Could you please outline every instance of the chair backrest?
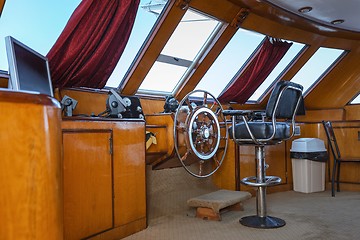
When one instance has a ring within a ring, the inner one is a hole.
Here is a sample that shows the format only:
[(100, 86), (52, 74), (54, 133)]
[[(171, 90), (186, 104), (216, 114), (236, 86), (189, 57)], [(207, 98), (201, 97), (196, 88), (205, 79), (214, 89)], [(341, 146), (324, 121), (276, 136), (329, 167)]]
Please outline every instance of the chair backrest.
[(274, 112), (276, 118), (293, 119), (299, 106), (302, 99), (302, 93), (303, 87), (299, 84), (288, 81), (279, 81), (275, 86), (269, 99), (266, 109), (266, 117), (273, 117)]
[(331, 150), (334, 157), (334, 158), (338, 159), (341, 158), (340, 152), (338, 147), (335, 135), (333, 130), (332, 123), (329, 121), (322, 121), (326, 134)]

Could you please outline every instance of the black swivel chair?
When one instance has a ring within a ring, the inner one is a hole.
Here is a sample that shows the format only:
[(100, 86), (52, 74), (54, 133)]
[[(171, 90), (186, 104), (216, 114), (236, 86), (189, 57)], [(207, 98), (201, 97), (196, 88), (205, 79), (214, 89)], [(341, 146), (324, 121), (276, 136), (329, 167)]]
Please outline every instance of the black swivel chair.
[(255, 145), (255, 153), (257, 164), (257, 176), (246, 177), (241, 180), (242, 184), (257, 187), (257, 215), (244, 217), (240, 219), (240, 223), (248, 227), (263, 228), (275, 228), (285, 226), (285, 220), (267, 215), (266, 202), (266, 187), (280, 184), (282, 178), (274, 176), (266, 176), (265, 172), (266, 168), (264, 149), (265, 145), (272, 145), (280, 143), (285, 140), (289, 139), (293, 136), (295, 127), (295, 115), (300, 105), (302, 98), (302, 86), (293, 82), (285, 81), (281, 81), (276, 84), (270, 97), (265, 112), (256, 112), (245, 110), (224, 110), (223, 115), (232, 115), (232, 127), (229, 128), (229, 134), (236, 144)]
[(333, 157), (334, 158), (332, 175), (331, 178), (331, 184), (332, 196), (335, 197), (335, 181), (337, 185), (337, 192), (341, 191), (340, 190), (339, 182), (340, 172), (340, 164), (343, 163), (360, 163), (360, 158), (345, 158), (341, 157), (340, 151), (337, 142), (333, 129), (332, 124), (330, 121), (322, 121), (326, 134)]

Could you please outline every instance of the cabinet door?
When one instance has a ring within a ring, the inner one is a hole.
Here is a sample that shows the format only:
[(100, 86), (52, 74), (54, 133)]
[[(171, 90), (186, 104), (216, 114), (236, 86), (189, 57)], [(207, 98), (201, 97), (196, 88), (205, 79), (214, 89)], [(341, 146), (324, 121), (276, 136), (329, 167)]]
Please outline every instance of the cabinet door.
[(112, 137), (112, 133), (110, 130), (98, 131), (91, 130), (87, 131), (65, 131), (63, 133), (63, 145), (64, 189), (64, 234), (66, 240), (81, 239), (98, 233), (104, 231), (113, 227), (113, 183), (111, 145)]

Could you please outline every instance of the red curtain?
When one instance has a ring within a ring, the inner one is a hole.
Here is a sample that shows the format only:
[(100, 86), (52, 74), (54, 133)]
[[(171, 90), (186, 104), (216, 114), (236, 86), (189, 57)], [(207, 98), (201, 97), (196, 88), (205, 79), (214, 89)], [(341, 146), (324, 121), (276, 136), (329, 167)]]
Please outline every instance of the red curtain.
[(83, 0), (73, 13), (64, 29), (54, 45), (47, 55), (49, 62), (52, 80), (55, 87), (78, 87), (103, 88), (121, 56), (128, 40), (134, 23), (139, 3), (139, 0)]
[(255, 56), (237, 78), (228, 86), (225, 89), (222, 93), (218, 98), (219, 101), (223, 103), (230, 102), (236, 102), (241, 104), (246, 102), (271, 72), (282, 58), (288, 50), (291, 47), (292, 43), (288, 43), (277, 39), (272, 39), (267, 37), (260, 48), (260, 49)]

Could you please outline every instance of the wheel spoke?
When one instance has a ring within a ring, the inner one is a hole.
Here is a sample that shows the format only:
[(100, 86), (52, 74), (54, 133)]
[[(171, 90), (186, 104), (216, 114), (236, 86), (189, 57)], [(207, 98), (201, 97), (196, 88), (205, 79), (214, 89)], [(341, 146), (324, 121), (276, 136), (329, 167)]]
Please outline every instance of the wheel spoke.
[(207, 100), (207, 92), (204, 92), (203, 106), (206, 106)]
[(223, 136), (219, 139), (223, 140), (227, 140), (228, 138), (225, 136)]
[(177, 125), (176, 128), (178, 131), (185, 132), (186, 130), (186, 126), (183, 126)]
[(204, 162), (205, 161), (201, 160), (199, 162), (199, 176), (202, 176), (203, 174), (203, 166)]
[[(217, 110), (216, 108), (214, 112), (217, 117), (220, 117), (222, 112), (221, 109), (222, 108), (217, 108)], [(213, 106), (214, 106), (214, 105), (213, 104)]]
[(189, 98), (188, 97), (185, 101), (187, 105), (189, 108), (190, 112), (193, 111), (193, 107), (190, 102)]
[(213, 107), (217, 105), (216, 102), (217, 101), (214, 101), (210, 108), (215, 114), (216, 114), (216, 110), (214, 111), (211, 109), (215, 108)]
[(188, 149), (187, 152), (183, 155), (185, 156), (182, 156), (180, 160), (183, 162), (185, 161), (190, 152)]
[(216, 166), (220, 166), (220, 161), (218, 159), (216, 153), (213, 157), (214, 161), (216, 165)]

